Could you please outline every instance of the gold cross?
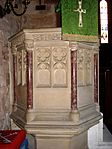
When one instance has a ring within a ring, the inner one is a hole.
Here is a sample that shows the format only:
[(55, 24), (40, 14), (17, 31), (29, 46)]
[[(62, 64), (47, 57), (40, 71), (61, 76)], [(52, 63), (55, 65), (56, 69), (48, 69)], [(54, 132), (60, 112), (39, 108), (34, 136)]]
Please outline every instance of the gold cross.
[(82, 13), (86, 13), (86, 10), (84, 9), (82, 9), (82, 0), (80, 0), (78, 1), (79, 5), (79, 8), (76, 10), (73, 11), (78, 12), (79, 12), (79, 27), (83, 27), (82, 17)]

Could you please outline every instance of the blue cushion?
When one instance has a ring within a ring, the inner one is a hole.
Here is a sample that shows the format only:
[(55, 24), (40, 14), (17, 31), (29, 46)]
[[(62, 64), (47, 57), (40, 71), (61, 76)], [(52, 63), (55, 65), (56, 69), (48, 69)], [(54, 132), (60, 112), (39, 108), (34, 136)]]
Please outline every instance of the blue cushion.
[(20, 147), (20, 149), (28, 149), (28, 139), (26, 138), (23, 142)]

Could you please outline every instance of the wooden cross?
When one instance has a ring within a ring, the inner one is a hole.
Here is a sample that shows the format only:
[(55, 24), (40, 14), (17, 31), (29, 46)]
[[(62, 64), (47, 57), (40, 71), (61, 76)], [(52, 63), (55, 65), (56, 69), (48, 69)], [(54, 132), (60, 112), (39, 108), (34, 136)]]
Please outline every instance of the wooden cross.
[(82, 13), (86, 13), (86, 10), (84, 9), (82, 9), (82, 0), (80, 0), (78, 1), (79, 5), (79, 8), (76, 10), (73, 11), (78, 12), (79, 12), (79, 27), (83, 27), (82, 17)]

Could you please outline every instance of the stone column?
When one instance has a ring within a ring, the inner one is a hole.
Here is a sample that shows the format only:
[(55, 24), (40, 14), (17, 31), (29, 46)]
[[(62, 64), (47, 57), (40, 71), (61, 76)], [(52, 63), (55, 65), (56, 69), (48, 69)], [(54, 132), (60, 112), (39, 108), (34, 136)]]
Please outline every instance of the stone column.
[(78, 46), (77, 48), (77, 43), (72, 42), (70, 43), (71, 55), (71, 119), (75, 121), (78, 121), (79, 119), (79, 115), (77, 107), (77, 50)]
[(33, 51), (32, 50), (28, 50), (27, 53), (27, 108), (33, 108)]
[(75, 49), (71, 49), (71, 108), (73, 111), (77, 110), (77, 51)]
[(25, 42), (25, 47), (27, 51), (27, 56), (26, 54), (27, 62), (27, 71), (26, 69), (27, 77), (27, 107), (28, 109), (32, 109), (33, 107), (33, 55), (34, 41), (32, 40), (28, 40), (28, 38)]
[[(13, 92), (14, 96), (13, 103), (13, 108), (14, 108), (16, 107), (14, 106), (17, 102), (17, 96), (16, 92), (17, 78), (17, 58), (16, 51), (16, 47), (13, 47), (13, 51), (12, 49), (13, 53), (12, 51), (13, 65), (13, 85), (14, 91)], [(13, 110), (14, 110), (15, 109), (13, 109)]]
[(95, 53), (94, 56), (94, 102), (97, 103), (98, 103), (98, 53)]

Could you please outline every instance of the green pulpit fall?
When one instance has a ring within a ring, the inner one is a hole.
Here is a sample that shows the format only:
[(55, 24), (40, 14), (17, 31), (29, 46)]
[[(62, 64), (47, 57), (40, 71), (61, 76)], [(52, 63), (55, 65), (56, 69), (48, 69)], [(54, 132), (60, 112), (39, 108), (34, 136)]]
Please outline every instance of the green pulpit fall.
[[(91, 40), (96, 40), (94, 39), (98, 38), (98, 0), (60, 0), (57, 6), (56, 11), (58, 12), (60, 11), (62, 18), (62, 32), (64, 37), (67, 37), (67, 35), (69, 40), (69, 37), (72, 37), (73, 40), (88, 40), (88, 38), (91, 38)], [(80, 15), (79, 11), (76, 10), (79, 10), (79, 8), (82, 12), (81, 14), (82, 20), (82, 25), (79, 26), (79, 20)], [(79, 4), (80, 1), (81, 3), (81, 9), (80, 9)], [(84, 14), (83, 10), (84, 11), (86, 12)]]

